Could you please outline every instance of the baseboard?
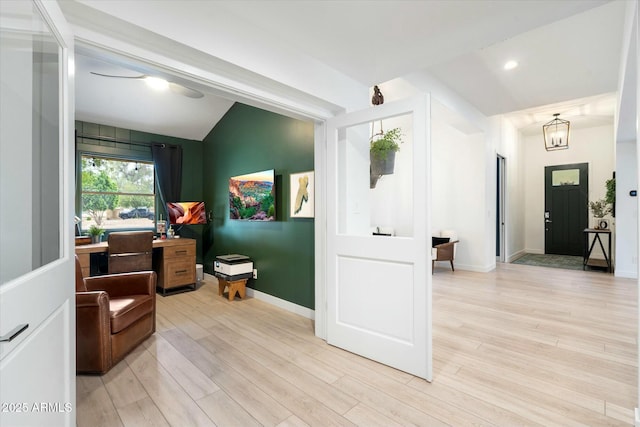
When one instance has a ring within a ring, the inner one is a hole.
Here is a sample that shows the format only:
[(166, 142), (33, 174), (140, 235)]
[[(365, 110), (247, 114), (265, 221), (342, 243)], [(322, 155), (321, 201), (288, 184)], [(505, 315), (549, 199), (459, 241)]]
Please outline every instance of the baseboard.
[[(473, 265), (461, 264), (456, 263), (454, 259), (454, 266), (456, 270), (470, 271), (477, 272), (486, 273), (491, 271), (495, 269), (495, 263), (494, 265), (482, 266)], [(437, 263), (436, 266), (438, 265)]]
[[(246, 290), (246, 296), (257, 299), (288, 311), (302, 316), (315, 321), (315, 311), (313, 310), (288, 301), (282, 299), (266, 293), (247, 287)], [(211, 274), (205, 273), (205, 278), (212, 281), (217, 281), (217, 278)]]
[(525, 255), (527, 253), (525, 250), (521, 250), (514, 253), (508, 257), (506, 262), (509, 263), (510, 263)]
[(247, 288), (246, 291), (247, 295), (256, 299), (266, 302), (270, 304), (291, 312), (302, 316), (315, 321), (315, 311), (313, 310), (288, 301), (279, 298), (251, 288)]
[(634, 270), (634, 271), (615, 270), (615, 277), (628, 278), (633, 279), (637, 279), (638, 277), (638, 272)]
[(544, 249), (524, 249), (523, 251), (524, 253), (535, 254), (545, 254)]

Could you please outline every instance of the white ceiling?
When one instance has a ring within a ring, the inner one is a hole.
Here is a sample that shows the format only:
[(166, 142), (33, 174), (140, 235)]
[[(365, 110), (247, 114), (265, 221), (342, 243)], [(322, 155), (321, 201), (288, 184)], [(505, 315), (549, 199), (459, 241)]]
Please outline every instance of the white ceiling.
[[(556, 113), (578, 123), (612, 123), (622, 49), (623, 18), (626, 0), (604, 1), (508, 0), (346, 1), (222, 1), (152, 2), (140, 0), (125, 2), (105, 2), (86, 0), (83, 4), (137, 24), (141, 7), (146, 7), (158, 22), (170, 22), (205, 40), (215, 38), (211, 20), (234, 22), (234, 30), (274, 42), (281, 48), (314, 58), (368, 86), (416, 72), (424, 72), (436, 77), (486, 115), (507, 114), (520, 128), (537, 130)], [(79, 55), (76, 66), (76, 113), (78, 119), (197, 140), (202, 140), (233, 102), (207, 93), (201, 100), (168, 93), (151, 93), (140, 80), (112, 79), (90, 75), (89, 71), (131, 75), (133, 69), (147, 75), (155, 71), (123, 59), (115, 66)], [(520, 66), (508, 72), (501, 68), (507, 59), (516, 59)]]

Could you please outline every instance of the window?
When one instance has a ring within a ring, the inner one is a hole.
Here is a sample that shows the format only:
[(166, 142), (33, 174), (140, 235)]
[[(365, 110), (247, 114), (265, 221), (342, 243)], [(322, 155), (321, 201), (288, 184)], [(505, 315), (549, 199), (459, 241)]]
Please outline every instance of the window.
[(153, 163), (133, 160), (116, 159), (86, 155), (81, 155), (81, 187), (82, 229), (85, 230), (94, 225), (107, 229), (153, 228), (155, 217), (155, 176)]
[(552, 186), (576, 186), (580, 185), (580, 178), (579, 169), (568, 169), (564, 170), (552, 170)]

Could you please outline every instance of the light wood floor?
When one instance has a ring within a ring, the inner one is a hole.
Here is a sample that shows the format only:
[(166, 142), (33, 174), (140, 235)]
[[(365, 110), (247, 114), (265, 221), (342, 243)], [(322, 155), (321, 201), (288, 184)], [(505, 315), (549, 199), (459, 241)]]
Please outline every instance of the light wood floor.
[(434, 381), (430, 383), (330, 346), (313, 335), (313, 322), (254, 299), (229, 301), (217, 295), (217, 286), (210, 281), (194, 292), (158, 298), (157, 333), (104, 376), (77, 376), (77, 423), (79, 427), (120, 426), (314, 426), (347, 425), (372, 426), (423, 425), (571, 426), (631, 425), (637, 400), (636, 304), (637, 292), (634, 280), (616, 279), (605, 273), (574, 271), (506, 264), (491, 273), (453, 272), (438, 267), (433, 277)]

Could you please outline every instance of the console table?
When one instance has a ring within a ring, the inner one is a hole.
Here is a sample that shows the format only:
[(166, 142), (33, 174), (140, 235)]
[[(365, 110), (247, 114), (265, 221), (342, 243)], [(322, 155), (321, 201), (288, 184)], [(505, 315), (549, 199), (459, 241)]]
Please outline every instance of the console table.
[[(175, 238), (166, 240), (157, 239), (153, 241), (153, 268), (157, 275), (157, 287), (164, 296), (170, 290), (190, 285), (195, 289), (196, 281), (196, 240), (187, 238)], [(79, 259), (84, 277), (90, 277), (91, 253), (108, 253), (108, 242), (75, 246), (75, 251)]]
[[(612, 272), (611, 247), (611, 230), (607, 229), (584, 229), (584, 240), (583, 271), (587, 266), (606, 267), (608, 272)], [(594, 247), (597, 241), (604, 255), (604, 260), (591, 258)], [(606, 250), (600, 236), (602, 235), (607, 235), (608, 245)], [(591, 235), (593, 235), (593, 239), (589, 245)]]

